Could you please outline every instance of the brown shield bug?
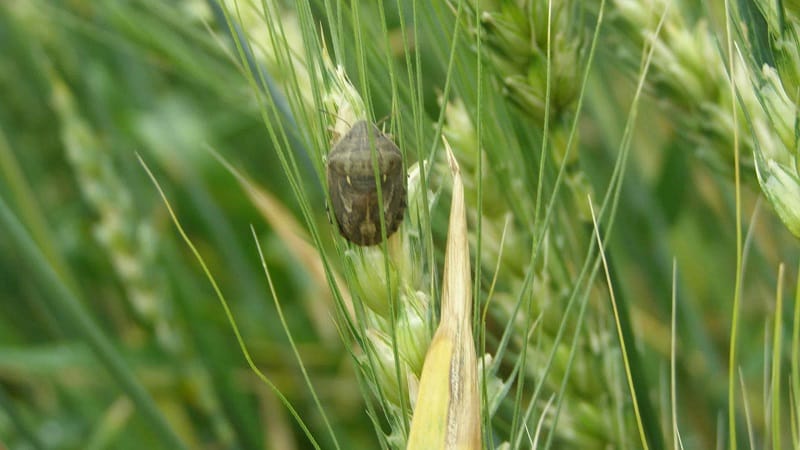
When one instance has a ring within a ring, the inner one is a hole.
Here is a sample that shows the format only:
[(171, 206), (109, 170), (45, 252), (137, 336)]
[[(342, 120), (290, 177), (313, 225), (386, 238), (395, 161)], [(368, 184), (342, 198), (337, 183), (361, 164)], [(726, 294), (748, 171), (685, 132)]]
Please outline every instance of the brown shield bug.
[(391, 140), (374, 125), (364, 120), (360, 120), (337, 142), (327, 157), (327, 180), (331, 201), (332, 210), (340, 232), (346, 239), (358, 245), (367, 246), (378, 244), (382, 238), (377, 186), (373, 163), (372, 146), (374, 146), (382, 197), (383, 214), (387, 238), (397, 230), (403, 219), (406, 203), (406, 178), (400, 150)]

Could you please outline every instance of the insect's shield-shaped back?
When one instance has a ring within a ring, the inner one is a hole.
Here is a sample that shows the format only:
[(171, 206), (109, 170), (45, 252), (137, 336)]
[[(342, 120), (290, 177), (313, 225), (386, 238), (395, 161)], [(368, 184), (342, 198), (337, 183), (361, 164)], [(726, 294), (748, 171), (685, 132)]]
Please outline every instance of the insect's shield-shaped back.
[(406, 206), (406, 177), (399, 148), (373, 124), (360, 119), (334, 147), (328, 156), (326, 173), (332, 211), (341, 235), (354, 244), (365, 246), (377, 245), (397, 231), (403, 219)]

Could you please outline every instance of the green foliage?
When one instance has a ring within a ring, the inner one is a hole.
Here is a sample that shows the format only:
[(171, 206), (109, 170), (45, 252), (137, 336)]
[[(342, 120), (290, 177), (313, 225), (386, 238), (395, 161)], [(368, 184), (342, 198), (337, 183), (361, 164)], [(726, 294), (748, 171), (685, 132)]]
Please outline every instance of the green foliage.
[[(452, 185), (441, 141), (450, 142), (464, 177), (473, 276), (474, 322), (481, 387), (485, 448), (667, 448), (679, 439), (686, 448), (790, 448), (800, 446), (800, 286), (797, 276), (800, 184), (798, 115), (800, 10), (796, 1), (742, 0), (727, 8), (661, 0), (380, 2), (180, 1), (0, 1), (0, 257), (0, 445), (10, 449), (271, 448), (404, 448), (425, 352), (438, 321), (444, 246)], [(403, 152), (409, 192), (406, 221), (389, 241), (367, 250), (345, 242), (326, 216), (325, 154), (359, 117), (381, 124)], [(137, 156), (151, 169), (186, 236), (180, 234)], [(258, 204), (258, 191), (272, 195), (269, 208)], [(248, 177), (234, 176), (228, 162)]]

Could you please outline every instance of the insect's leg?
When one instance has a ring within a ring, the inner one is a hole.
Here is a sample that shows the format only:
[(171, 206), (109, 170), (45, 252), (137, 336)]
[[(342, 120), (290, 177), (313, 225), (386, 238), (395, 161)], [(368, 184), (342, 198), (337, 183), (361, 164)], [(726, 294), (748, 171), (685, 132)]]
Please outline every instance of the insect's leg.
[(331, 216), (331, 212), (329, 207), (327, 199), (324, 201), (325, 207), (325, 209), (328, 220), (331, 225), (333, 225), (333, 221)]

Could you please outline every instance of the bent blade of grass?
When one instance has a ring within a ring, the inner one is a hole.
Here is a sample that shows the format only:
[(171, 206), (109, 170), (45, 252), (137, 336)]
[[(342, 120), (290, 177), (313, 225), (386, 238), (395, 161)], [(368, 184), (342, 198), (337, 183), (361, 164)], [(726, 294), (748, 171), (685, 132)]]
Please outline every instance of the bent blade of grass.
[(308, 373), (297, 348), (287, 323), (279, 300), (268, 268), (254, 227), (251, 224), (251, 231), (258, 250), (259, 256), (269, 287), (281, 323), (283, 327), (290, 345), (299, 365), (305, 381), (313, 398), (315, 404), (330, 434), (336, 448), (340, 448), (327, 416), (310, 379)]
[(635, 414), (640, 436), (640, 440), (642, 445), (645, 450), (649, 449), (648, 441), (646, 437), (639, 408), (639, 403), (634, 381), (632, 377), (627, 346), (624, 337), (620, 321), (620, 315), (615, 296), (605, 252), (602, 243), (604, 242), (600, 235), (599, 226), (592, 202), (589, 197), (589, 205), (593, 220), (595, 237), (598, 244), (601, 258), (609, 291), (609, 296), (614, 316), (623, 359), (624, 366)]
[(555, 394), (551, 395), (542, 409), (542, 413), (537, 423), (535, 432), (533, 437), (530, 442), (530, 449), (539, 449), (539, 441), (541, 434), (543, 428), (547, 417), (547, 415), (551, 408), (555, 398)]
[[(307, 426), (291, 403), (274, 384), (255, 364), (240, 332), (228, 303), (203, 257), (186, 233), (176, 215), (166, 195), (152, 172), (138, 153), (137, 158), (156, 188), (168, 212), (173, 223), (187, 246), (195, 257), (219, 300), (239, 346), (248, 365), (255, 375), (267, 385), (279, 398), (284, 405), (288, 409), (311, 443), (317, 449), (321, 448)], [(335, 437), (329, 426), (329, 431), (335, 443)]]
[[(640, 72), (620, 146), (621, 150), (613, 170), (610, 183), (610, 187), (603, 201), (596, 217), (590, 199), (589, 204), (595, 227), (599, 226), (598, 221), (608, 214), (607, 225), (604, 231), (606, 238), (610, 235), (616, 215), (622, 183), (624, 178), (632, 143), (634, 127), (638, 116), (638, 108), (641, 97), (656, 49), (656, 45), (651, 45), (643, 55)], [(649, 444), (658, 449), (664, 448), (663, 439), (659, 431), (658, 423), (649, 400), (646, 377), (644, 377), (636, 348), (632, 347), (628, 350), (623, 349), (625, 367), (632, 395), (637, 393), (632, 384), (639, 384), (639, 397), (634, 399), (634, 404), (639, 431)], [(615, 318), (618, 332), (633, 337), (633, 333), (630, 327), (629, 320), (620, 321), (620, 310), (615, 307), (618, 299), (614, 298)], [(608, 270), (604, 247), (604, 240), (599, 240), (600, 236), (599, 230), (595, 228), (595, 233), (601, 258), (608, 279), (613, 274)], [(652, 35), (653, 41), (659, 36), (665, 24), (669, 8), (667, 7), (662, 13), (658, 23)], [(636, 377), (632, 379), (630, 372), (635, 369)], [(612, 284), (609, 280), (608, 287), (612, 290)], [(619, 342), (623, 342), (621, 334)]]

